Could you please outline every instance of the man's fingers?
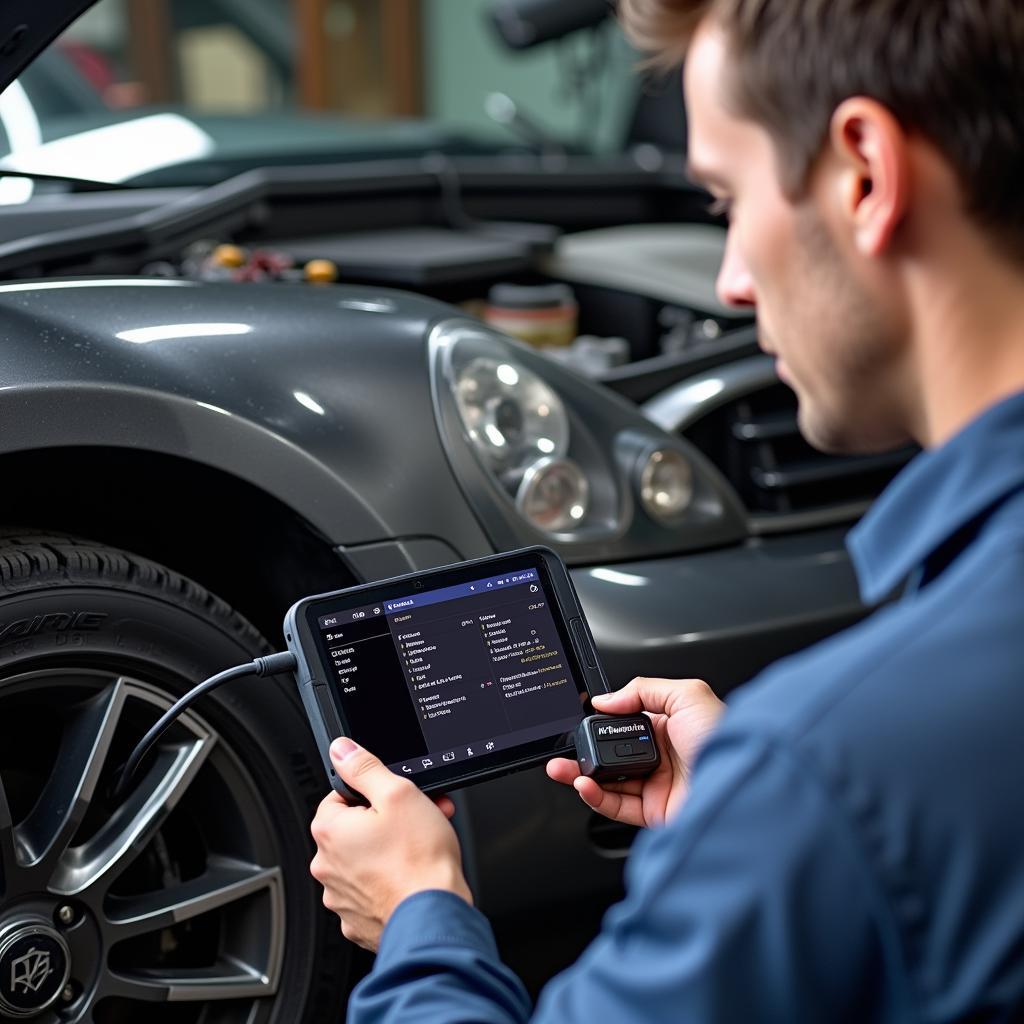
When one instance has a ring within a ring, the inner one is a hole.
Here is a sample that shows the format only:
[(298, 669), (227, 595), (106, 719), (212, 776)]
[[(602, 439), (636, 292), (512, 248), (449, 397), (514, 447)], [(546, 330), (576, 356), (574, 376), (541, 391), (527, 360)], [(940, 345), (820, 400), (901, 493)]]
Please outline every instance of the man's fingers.
[(627, 824), (643, 827), (646, 823), (644, 817), (642, 798), (638, 795), (604, 789), (592, 779), (580, 775), (573, 785), (585, 803), (595, 811), (611, 819)]
[(337, 806), (346, 806), (346, 802), (339, 794), (332, 790), (323, 798), (318, 806), (317, 815), (324, 814), (330, 814)]
[(403, 783), (376, 757), (347, 737), (341, 737), (333, 741), (330, 748), (330, 756), (336, 772), (350, 788), (363, 795), (371, 805), (376, 805)]
[[(576, 761), (563, 758), (554, 758), (547, 762), (546, 769), (548, 776), (555, 781), (568, 785), (575, 785), (577, 779), (583, 777)], [(642, 779), (633, 779), (622, 782), (614, 782), (606, 783), (605, 788), (610, 792), (632, 795), (636, 795), (642, 792), (646, 781)]]
[(602, 713), (615, 714), (634, 714), (644, 711), (656, 714), (673, 715), (689, 706), (702, 705), (717, 699), (706, 682), (696, 679), (673, 680), (658, 678), (636, 677), (621, 689), (610, 694), (598, 695), (592, 699), (593, 706)]
[(437, 806), (448, 819), (452, 819), (456, 812), (455, 804), (449, 796), (442, 794), (434, 798), (434, 801)]
[(552, 780), (567, 785), (572, 785), (574, 781), (580, 774), (578, 763), (574, 760), (566, 758), (553, 758), (546, 763), (546, 773)]

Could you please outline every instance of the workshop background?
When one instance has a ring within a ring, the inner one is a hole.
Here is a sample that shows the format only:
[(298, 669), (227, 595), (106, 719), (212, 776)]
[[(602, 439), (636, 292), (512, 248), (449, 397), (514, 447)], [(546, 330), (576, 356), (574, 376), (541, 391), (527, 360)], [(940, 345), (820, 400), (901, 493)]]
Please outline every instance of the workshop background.
[(302, 109), (373, 119), (424, 117), (452, 126), (508, 134), (485, 110), (487, 96), (498, 91), (511, 96), (530, 123), (555, 138), (577, 140), (587, 149), (612, 149), (622, 138), (639, 80), (630, 73), (639, 59), (612, 20), (556, 45), (518, 52), (501, 45), (483, 0), (132, 0), (102, 0), (66, 32), (62, 49), (109, 107), (126, 108), (167, 103), (205, 113), (266, 113)]

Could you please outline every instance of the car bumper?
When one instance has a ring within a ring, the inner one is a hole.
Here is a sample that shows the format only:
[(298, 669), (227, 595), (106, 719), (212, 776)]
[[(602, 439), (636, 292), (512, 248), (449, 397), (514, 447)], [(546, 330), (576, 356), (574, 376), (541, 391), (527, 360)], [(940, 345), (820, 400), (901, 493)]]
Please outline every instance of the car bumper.
[(737, 547), (671, 558), (573, 570), (571, 574), (612, 686), (619, 687), (636, 675), (704, 678), (722, 695), (751, 678), (768, 664), (856, 621), (865, 614), (844, 542), (846, 530), (830, 529), (807, 534), (757, 539)]

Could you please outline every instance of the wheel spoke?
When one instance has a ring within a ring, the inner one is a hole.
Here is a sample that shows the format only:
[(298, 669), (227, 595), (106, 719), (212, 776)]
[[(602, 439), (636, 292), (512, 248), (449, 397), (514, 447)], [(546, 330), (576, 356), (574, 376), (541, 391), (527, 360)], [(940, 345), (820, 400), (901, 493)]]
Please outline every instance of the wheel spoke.
[(18, 860), (17, 855), (16, 835), (2, 780), (0, 778), (0, 894), (7, 898), (11, 895)]
[(91, 802), (125, 703), (126, 689), (124, 681), (120, 679), (82, 707), (66, 726), (55, 762), (54, 770), (33, 809), (17, 828), (16, 842), (26, 866), (48, 867), (63, 855), (85, 816)]
[(102, 881), (106, 888), (132, 863), (183, 796), (206, 760), (217, 741), (217, 736), (192, 722), (193, 738), (160, 747), (147, 774), (129, 793), (125, 802), (96, 834), (82, 845), (67, 849), (57, 865), (49, 885), (50, 891), (62, 895), (75, 895)]
[(144, 1002), (208, 1002), (247, 998), (269, 997), (275, 994), (277, 985), (273, 979), (256, 968), (235, 958), (224, 957), (214, 966), (206, 968), (140, 969), (119, 972), (108, 979), (103, 995), (111, 995)]
[(211, 866), (204, 875), (175, 887), (129, 898), (109, 897), (108, 902), (108, 921), (111, 926), (110, 938), (114, 942), (174, 925), (264, 891), (271, 890), (274, 896), (281, 892), (283, 883), (281, 870), (277, 867), (265, 868), (233, 861), (224, 861)]

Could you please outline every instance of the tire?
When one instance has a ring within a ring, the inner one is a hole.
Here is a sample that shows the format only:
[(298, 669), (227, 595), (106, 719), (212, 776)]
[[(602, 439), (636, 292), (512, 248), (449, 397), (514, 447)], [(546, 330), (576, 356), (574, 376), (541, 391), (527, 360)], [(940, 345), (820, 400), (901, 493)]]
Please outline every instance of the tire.
[[(118, 767), (150, 723), (191, 684), (270, 649), (258, 632), (230, 607), (192, 581), (136, 555), (75, 538), (23, 533), (0, 537), (0, 1020), (35, 1014), (31, 1020), (130, 1024), (310, 1024), (342, 1019), (350, 953), (307, 870), (313, 852), (307, 824), (327, 786), (291, 679), (241, 679), (208, 696), (174, 725), (120, 801), (110, 795)], [(8, 985), (12, 972), (34, 967), (39, 990)]]

